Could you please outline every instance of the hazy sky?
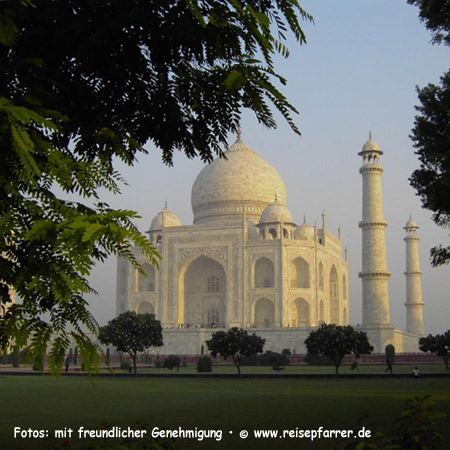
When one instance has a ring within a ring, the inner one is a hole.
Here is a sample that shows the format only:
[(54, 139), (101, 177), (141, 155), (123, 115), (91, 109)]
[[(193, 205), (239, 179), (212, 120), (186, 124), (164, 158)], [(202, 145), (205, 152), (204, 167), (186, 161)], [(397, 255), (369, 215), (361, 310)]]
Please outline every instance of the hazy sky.
[[(382, 179), (385, 218), (389, 224), (386, 231), (388, 269), (393, 273), (389, 283), (390, 292), (391, 322), (398, 328), (405, 329), (405, 248), (403, 228), (410, 214), (419, 226), (425, 332), (437, 333), (450, 328), (450, 267), (432, 268), (429, 262), (429, 249), (440, 242), (448, 246), (448, 233), (432, 223), (431, 213), (422, 209), (419, 199), (409, 185), (408, 178), (419, 165), (409, 136), (413, 126), (414, 106), (418, 103), (415, 86), (438, 82), (440, 77), (449, 67), (449, 48), (429, 44), (430, 34), (418, 18), (418, 9), (401, 0), (303, 0), (301, 5), (314, 16), (315, 24), (304, 23), (308, 44), (298, 48), (291, 44), (291, 58), (278, 61), (277, 70), (288, 79), (288, 86), (282, 90), (301, 113), (295, 120), (303, 135), (297, 137), (278, 115), (279, 129), (270, 131), (260, 126), (250, 113), (245, 113), (242, 123), (243, 141), (275, 167), (285, 181), (288, 195), (288, 206), (297, 224), (303, 223), (304, 214), (308, 223), (321, 225), (322, 210), (327, 213), (327, 226), (335, 235), (340, 224), (343, 229), (343, 241), (349, 250), (350, 321), (354, 324), (361, 322), (361, 282), (357, 274), (361, 269), (361, 230), (357, 227), (361, 217), (361, 159), (357, 154), (368, 137), (369, 131), (384, 153), (380, 161), (385, 169)], [(137, 210), (142, 217), (138, 224), (141, 231), (148, 230), (151, 220), (163, 207), (166, 199), (170, 210), (179, 216), (183, 224), (192, 224), (190, 193), (192, 185), (203, 164), (177, 154), (173, 168), (164, 167), (158, 149), (149, 148), (150, 154), (139, 158), (139, 163), (132, 168), (117, 166), (130, 185), (123, 188), (121, 197), (105, 198), (112, 206)], [(91, 281), (99, 293), (99, 297), (90, 297), (91, 310), (102, 325), (115, 316), (116, 261), (112, 257), (107, 263), (95, 269)], [(230, 135), (230, 146), (236, 138)]]

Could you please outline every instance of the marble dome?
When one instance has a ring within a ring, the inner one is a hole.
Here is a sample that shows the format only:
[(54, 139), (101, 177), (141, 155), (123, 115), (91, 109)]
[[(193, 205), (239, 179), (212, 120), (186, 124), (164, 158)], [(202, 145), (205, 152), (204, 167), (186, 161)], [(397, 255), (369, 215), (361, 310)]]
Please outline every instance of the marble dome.
[(155, 216), (152, 221), (150, 227), (150, 231), (155, 230), (162, 229), (162, 227), (174, 227), (182, 225), (180, 219), (173, 213), (166, 208), (165, 208)]
[(314, 240), (315, 236), (315, 231), (314, 227), (306, 223), (304, 223), (298, 227), (294, 230), (294, 239), (307, 240)]
[(290, 212), (287, 207), (278, 202), (278, 200), (270, 204), (266, 207), (261, 215), (259, 223), (261, 224), (268, 223), (277, 223), (281, 222), (286, 223), (294, 223)]
[(410, 218), (405, 225), (404, 229), (413, 228), (417, 229), (419, 228), (417, 224), (414, 220), (411, 219), (411, 216)]
[(217, 158), (211, 163), (204, 167), (197, 177), (192, 187), (191, 200), (194, 217), (194, 224), (206, 224), (234, 220), (242, 220), (244, 206), (246, 217), (256, 224), (265, 208), (277, 197), (280, 205), (286, 205), (286, 189), (283, 181), (276, 169), (245, 144), (239, 138), (225, 153), (225, 158)]

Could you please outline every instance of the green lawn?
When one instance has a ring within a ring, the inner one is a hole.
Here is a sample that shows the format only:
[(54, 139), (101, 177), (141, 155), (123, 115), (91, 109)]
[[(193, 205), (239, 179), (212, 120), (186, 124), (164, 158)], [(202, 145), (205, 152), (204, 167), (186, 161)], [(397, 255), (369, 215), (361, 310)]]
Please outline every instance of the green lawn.
[[(445, 365), (443, 364), (402, 364), (394, 365), (393, 370), (394, 373), (402, 373), (411, 374), (414, 367), (418, 367), (422, 374), (436, 373), (445, 372)], [(288, 365), (279, 373), (298, 373), (313, 374), (317, 373), (324, 374), (335, 374), (335, 366), (320, 366), (298, 365)], [(376, 373), (374, 374), (384, 373), (387, 367), (386, 365), (360, 365), (357, 369), (352, 371), (350, 365), (342, 365), (339, 369), (339, 373), (346, 374), (350, 373), (356, 375), (359, 373)], [(276, 373), (271, 366), (241, 366), (242, 374), (249, 373)], [(213, 365), (213, 373), (237, 373), (235, 366), (231, 364)], [(167, 369), (141, 368), (137, 372), (150, 373), (167, 373), (176, 372), (176, 369), (172, 370)], [(196, 369), (195, 365), (190, 365), (186, 367), (180, 367), (179, 373), (196, 373)]]
[[(445, 372), (445, 367), (444, 363), (438, 364), (396, 364), (393, 368), (394, 373), (403, 374), (411, 374), (414, 367), (418, 367), (422, 374), (438, 373)], [(280, 373), (329, 374), (335, 374), (335, 366), (287, 365)], [(345, 374), (372, 373), (377, 374), (385, 372), (387, 366), (384, 364), (371, 364), (359, 365), (357, 370), (352, 371), (350, 365), (346, 364), (339, 367), (339, 373)], [(249, 373), (267, 373), (272, 374), (276, 373), (271, 366), (241, 366), (242, 374)], [(213, 366), (213, 373), (233, 373), (237, 374), (237, 370), (233, 364), (217, 364)], [(138, 367), (138, 373), (144, 373), (171, 374), (176, 373), (176, 369), (172, 370), (166, 369), (157, 369), (154, 367)], [(186, 367), (180, 367), (179, 373), (197, 373), (195, 364), (190, 364)], [(125, 371), (113, 365), (114, 369), (117, 373), (124, 373)], [(21, 369), (31, 370), (31, 366), (22, 364)], [(10, 366), (0, 366), (5, 371), (13, 368)], [(71, 366), (69, 370), (73, 371), (75, 367)], [(81, 370), (78, 365), (76, 370)]]
[[(222, 441), (181, 439), (176, 442), (180, 449), (289, 449), (298, 448), (329, 449), (338, 441), (321, 439), (313, 442), (296, 439), (241, 440), (238, 436), (240, 430), (271, 429), (316, 429), (320, 426), (330, 429), (358, 429), (356, 421), (360, 412), (368, 411), (372, 422), (385, 430), (392, 428), (394, 419), (398, 417), (406, 399), (416, 394), (431, 393), (436, 403), (436, 409), (450, 414), (450, 378), (391, 379), (251, 379), (117, 378), (96, 378), (93, 383), (86, 377), (12, 376), (0, 376), (0, 397), (2, 401), (0, 428), (1, 449), (7, 449), (21, 445), (26, 449), (42, 448), (42, 440), (13, 439), (13, 427), (48, 429), (51, 435), (54, 429), (86, 427), (95, 430), (104, 421), (117, 426), (126, 427), (140, 420), (146, 421), (150, 427), (217, 429), (223, 430)], [(450, 418), (441, 420), (440, 428), (445, 431), (450, 442)]]

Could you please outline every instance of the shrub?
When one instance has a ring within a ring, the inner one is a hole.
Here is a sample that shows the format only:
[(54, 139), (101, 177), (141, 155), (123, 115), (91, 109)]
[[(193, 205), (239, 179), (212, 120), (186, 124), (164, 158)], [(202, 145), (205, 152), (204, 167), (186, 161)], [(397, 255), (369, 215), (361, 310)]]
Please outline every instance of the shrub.
[(198, 359), (196, 368), (197, 372), (212, 372), (212, 362), (213, 362), (211, 357), (207, 355), (204, 355)]
[(122, 370), (126, 370), (128, 371), (130, 367), (130, 361), (127, 359), (125, 359), (120, 362), (120, 369)]
[(162, 361), (158, 359), (158, 360), (155, 361), (155, 368), (159, 369), (163, 367), (163, 363)]
[(334, 360), (332, 358), (322, 355), (309, 353), (305, 356), (304, 361), (308, 363), (308, 365), (315, 366), (334, 366), (335, 364)]
[(171, 355), (164, 359), (163, 366), (165, 368), (167, 368), (171, 370), (176, 367), (178, 372), (180, 367), (181, 361), (179, 357), (175, 355)]

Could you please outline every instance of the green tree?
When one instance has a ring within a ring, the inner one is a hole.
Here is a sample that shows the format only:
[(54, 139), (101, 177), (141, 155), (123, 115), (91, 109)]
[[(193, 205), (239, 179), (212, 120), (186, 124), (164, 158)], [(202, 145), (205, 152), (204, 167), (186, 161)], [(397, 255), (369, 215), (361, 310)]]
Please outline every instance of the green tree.
[(128, 311), (109, 321), (107, 325), (100, 328), (98, 339), (101, 343), (107, 345), (111, 344), (115, 346), (117, 350), (128, 353), (133, 361), (133, 366), (134, 374), (137, 375), (137, 367), (136, 362), (137, 354), (144, 351), (150, 347), (157, 347), (163, 345), (162, 330), (160, 323), (153, 314), (137, 314), (131, 311)]
[(250, 357), (263, 351), (265, 340), (254, 333), (250, 335), (244, 330), (240, 328), (234, 327), (225, 332), (226, 331), (218, 331), (213, 333), (212, 338), (208, 341), (206, 343), (211, 354), (214, 357), (218, 355), (222, 356), (225, 361), (230, 356), (237, 369), (239, 377), (241, 376), (241, 362), (243, 357)]
[(408, 0), (409, 4), (419, 7), (419, 18), (424, 22), (426, 27), (432, 32), (433, 37), (432, 39), (433, 43), (443, 43), (450, 46), (450, 0)]
[[(434, 222), (441, 227), (448, 228), (450, 224), (450, 199), (447, 194), (450, 188), (450, 71), (446, 71), (440, 80), (440, 85), (430, 84), (422, 88), (417, 87), (418, 97), (421, 105), (416, 106), (417, 113), (411, 136), (420, 164), (419, 169), (415, 170), (410, 178), (410, 182), (421, 199), (423, 207), (432, 211)], [(432, 33), (432, 43), (450, 45), (450, 0), (408, 0), (409, 3), (419, 7), (419, 16), (426, 26)], [(431, 261), (434, 266), (450, 263), (450, 246), (444, 247), (440, 245), (431, 249)]]
[(424, 352), (428, 352), (440, 356), (443, 360), (447, 371), (450, 370), (449, 362), (450, 364), (450, 330), (448, 330), (443, 334), (432, 335), (430, 334), (425, 337), (421, 337), (419, 340), (419, 349)]
[[(450, 70), (442, 76), (440, 85), (429, 84), (423, 88), (418, 90), (418, 95), (421, 105), (416, 107), (419, 113), (415, 119), (415, 124), (411, 135), (420, 163), (420, 168), (414, 171), (410, 179), (410, 183), (414, 187), (421, 198), (423, 207), (433, 211), (433, 221), (438, 225), (447, 229), (450, 224), (450, 198), (447, 194), (450, 190)], [(446, 247), (440, 245), (431, 249), (431, 260), (434, 267), (450, 262), (450, 246)]]
[[(140, 270), (131, 250), (133, 241), (155, 265), (159, 257), (152, 244), (133, 226), (137, 215), (132, 211), (112, 209), (99, 198), (102, 188), (118, 194), (122, 179), (114, 167), (117, 160), (133, 165), (138, 154), (147, 152), (143, 145), (150, 143), (161, 150), (163, 162), (171, 164), (175, 150), (208, 161), (221, 152), (229, 133), (237, 130), (243, 108), (251, 109), (263, 125), (273, 129), (276, 125), (270, 105), (274, 106), (298, 134), (291, 116), (296, 110), (276, 86), (287, 81), (275, 71), (273, 57), (277, 54), (288, 57), (289, 51), (285, 44), (290, 32), (300, 45), (306, 41), (299, 21), (312, 19), (295, 0), (169, 0), (160, 2), (111, 0), (107, 6), (100, 0), (86, 2), (75, 0), (10, 0), (0, 3), (0, 271), (0, 308), (10, 302), (10, 286), (22, 301), (10, 307), (0, 319), (0, 348), (6, 345), (28, 346), (36, 361), (40, 361), (50, 342), (49, 369), (58, 374), (70, 343), (68, 328), (88, 370), (98, 367), (97, 350), (84, 330), (97, 334), (98, 325), (86, 308), (85, 294), (94, 292), (87, 279), (94, 264), (112, 254), (126, 258)], [(66, 200), (75, 193), (80, 200)]]
[(350, 325), (344, 326), (340, 326), (333, 324), (321, 324), (317, 330), (311, 332), (309, 337), (304, 341), (309, 353), (322, 355), (333, 359), (335, 366), (336, 375), (338, 374), (338, 370), (345, 355), (353, 353), (358, 359), (361, 354), (369, 354), (373, 351), (373, 347), (369, 343), (366, 332), (357, 331)]

